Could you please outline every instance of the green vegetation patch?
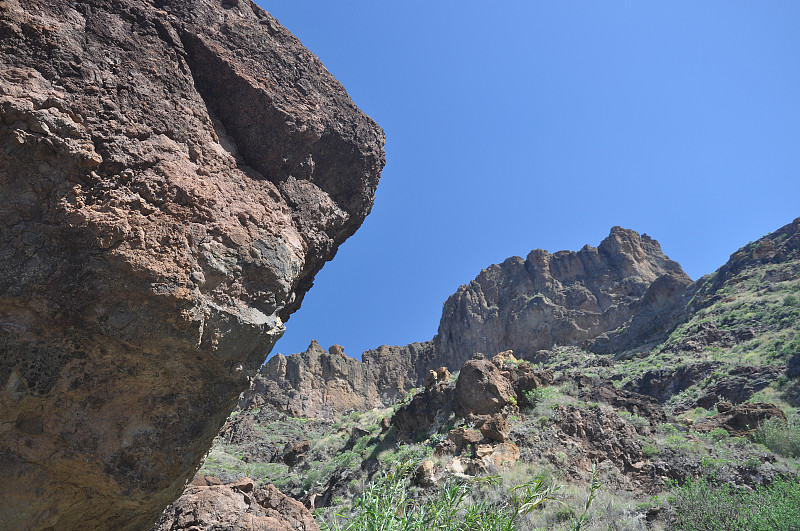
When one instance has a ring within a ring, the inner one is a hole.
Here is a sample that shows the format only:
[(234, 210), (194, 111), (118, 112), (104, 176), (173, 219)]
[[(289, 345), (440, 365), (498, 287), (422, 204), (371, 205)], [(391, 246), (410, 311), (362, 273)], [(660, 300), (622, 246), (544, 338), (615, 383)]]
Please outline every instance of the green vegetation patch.
[(675, 489), (669, 500), (674, 512), (673, 521), (673, 528), (677, 530), (692, 531), (730, 531), (739, 530), (758, 531), (762, 530), (781, 531), (797, 530), (800, 519), (800, 481), (795, 478), (788, 480), (778, 480), (768, 487), (756, 487), (752, 490), (735, 487), (729, 484), (715, 485), (704, 479), (690, 480)]

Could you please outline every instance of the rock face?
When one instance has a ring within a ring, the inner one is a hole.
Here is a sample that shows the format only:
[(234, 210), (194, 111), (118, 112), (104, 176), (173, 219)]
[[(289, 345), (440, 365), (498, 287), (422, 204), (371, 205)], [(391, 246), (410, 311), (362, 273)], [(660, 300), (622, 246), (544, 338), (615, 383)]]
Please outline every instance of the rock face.
[(283, 322), (297, 309), (316, 273), (369, 213), (384, 159), (382, 130), (357, 109), (323, 65), (269, 15), (251, 2), (207, 0), (0, 0), (0, 384), (0, 466), (5, 480), (0, 487), (0, 528), (147, 529), (193, 474), (254, 370), (283, 331)]
[(422, 380), (418, 365), (419, 351), (425, 351), (427, 345), (417, 343), (402, 347), (383, 347), (362, 354), (363, 362), (345, 355), (343, 347), (334, 344), (328, 352), (321, 348), (315, 340), (306, 351), (286, 356), (277, 354), (268, 360), (254, 380), (252, 389), (244, 395), (240, 407), (245, 408), (265, 402), (293, 416), (320, 418), (330, 418), (344, 412), (388, 406), (403, 397)]
[[(587, 245), (578, 252), (562, 251), (552, 254), (539, 249), (533, 251), (525, 258), (513, 257), (485, 269), (470, 283), (461, 287), (445, 302), (438, 334), (435, 339), (436, 360), (447, 366), (458, 366), (476, 352), (491, 353), (511, 349), (520, 357), (527, 359), (538, 351), (557, 345), (582, 345), (604, 333), (615, 330), (645, 308), (655, 311), (670, 304), (691, 281), (679, 265), (665, 256), (655, 239), (615, 226), (608, 237), (596, 248)], [(642, 330), (643, 334), (654, 335), (657, 330)]]

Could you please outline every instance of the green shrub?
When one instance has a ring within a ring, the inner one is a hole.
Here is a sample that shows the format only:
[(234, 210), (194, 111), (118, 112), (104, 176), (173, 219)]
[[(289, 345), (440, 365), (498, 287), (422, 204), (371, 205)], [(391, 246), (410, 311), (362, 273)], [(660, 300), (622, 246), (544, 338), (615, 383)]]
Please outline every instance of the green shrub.
[(730, 433), (725, 429), (720, 427), (710, 431), (707, 435), (712, 441), (717, 443), (730, 437)]
[(450, 479), (435, 494), (416, 498), (410, 494), (410, 477), (414, 468), (409, 461), (400, 465), (377, 482), (373, 482), (357, 500), (350, 515), (337, 514), (331, 522), (319, 521), (322, 531), (355, 531), (370, 530), (393, 531), (418, 531), (434, 529), (442, 531), (500, 530), (514, 531), (519, 518), (535, 509), (547, 501), (556, 500), (555, 495), (561, 487), (549, 483), (544, 476), (537, 476), (532, 480), (509, 490), (501, 503), (479, 502), (470, 502), (469, 494), (475, 485), (481, 482), (496, 481), (496, 477), (466, 481)]
[(650, 458), (658, 456), (661, 454), (661, 450), (656, 444), (650, 443), (644, 443), (642, 446), (642, 453), (645, 457)]
[(557, 522), (565, 522), (574, 519), (577, 515), (575, 509), (569, 506), (564, 505), (558, 508), (555, 514), (555, 518)]
[(753, 436), (754, 442), (762, 444), (774, 452), (785, 457), (800, 457), (800, 416), (794, 415), (785, 422), (781, 419), (775, 417), (768, 419), (761, 423)]
[(703, 479), (694, 481), (690, 480), (674, 490), (669, 500), (674, 512), (673, 528), (678, 530), (693, 531), (724, 531), (743, 530), (754, 531), (779, 530), (796, 530), (800, 517), (800, 480), (796, 479), (789, 480), (778, 480), (769, 487), (757, 487), (753, 490), (737, 488), (729, 484), (714, 485)]

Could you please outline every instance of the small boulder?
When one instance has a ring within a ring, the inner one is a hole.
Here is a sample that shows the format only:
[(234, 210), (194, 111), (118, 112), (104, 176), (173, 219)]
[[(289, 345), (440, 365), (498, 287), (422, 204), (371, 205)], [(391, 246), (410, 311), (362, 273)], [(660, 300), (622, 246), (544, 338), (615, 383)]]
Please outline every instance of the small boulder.
[(508, 442), (504, 442), (495, 446), (487, 445), (479, 445), (476, 451), (476, 455), (485, 465), (488, 470), (492, 471), (503, 470), (511, 467), (520, 459), (520, 451), (516, 444)]
[(458, 452), (459, 452), (470, 445), (478, 443), (483, 439), (483, 435), (478, 430), (462, 427), (450, 431), (447, 438), (454, 443)]
[(282, 460), (287, 465), (291, 467), (295, 466), (305, 459), (305, 455), (310, 448), (310, 441), (306, 440), (288, 444), (285, 449)]
[(492, 359), (492, 361), (498, 368), (502, 369), (506, 366), (504, 365), (518, 362), (517, 358), (513, 355), (513, 350), (509, 350), (496, 354)]
[(776, 417), (785, 421), (787, 416), (775, 404), (769, 403), (743, 403), (736, 406), (711, 418), (695, 423), (694, 429), (701, 432), (708, 432), (718, 428), (723, 428), (729, 432), (731, 436), (744, 436), (753, 433), (764, 420)]
[(436, 485), (436, 476), (435, 478), (436, 468), (432, 460), (426, 460), (417, 467), (414, 473), (414, 482), (418, 485), (424, 487), (431, 487)]

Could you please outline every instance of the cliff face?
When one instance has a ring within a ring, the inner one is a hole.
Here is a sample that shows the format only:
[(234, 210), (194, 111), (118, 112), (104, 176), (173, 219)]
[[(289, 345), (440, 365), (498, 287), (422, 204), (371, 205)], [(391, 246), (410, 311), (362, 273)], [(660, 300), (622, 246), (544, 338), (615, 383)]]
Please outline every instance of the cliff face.
[(283, 331), (283, 321), (298, 308), (316, 273), (368, 214), (384, 161), (382, 130), (352, 104), (344, 89), (298, 41), (257, 5), (241, 0), (30, 0), (1, 0), (0, 5), (0, 378), (0, 466), (6, 480), (0, 486), (0, 527), (144, 529), (152, 523), (193, 474), (254, 370)]
[(552, 254), (539, 249), (530, 252), (526, 259), (514, 257), (484, 270), (470, 283), (461, 287), (445, 302), (437, 336), (434, 340), (437, 363), (451, 367), (459, 366), (476, 352), (491, 353), (512, 349), (518, 357), (530, 357), (538, 351), (557, 345), (585, 345), (591, 340), (624, 324), (637, 313), (650, 306), (668, 304), (665, 299), (674, 300), (691, 281), (678, 264), (664, 255), (657, 241), (631, 230), (614, 227), (597, 248), (586, 246), (577, 252), (563, 251)]
[(245, 409), (251, 406), (267, 403), (292, 416), (320, 418), (331, 418), (339, 414), (355, 410), (359, 411), (391, 405), (403, 397), (425, 377), (421, 373), (426, 364), (424, 354), (430, 350), (431, 343), (417, 343), (400, 347), (383, 346), (378, 349), (363, 352), (361, 361), (345, 355), (342, 347), (334, 344), (327, 352), (314, 340), (306, 351), (286, 356), (277, 354), (268, 361), (254, 379), (252, 389), (246, 393), (240, 406)]

